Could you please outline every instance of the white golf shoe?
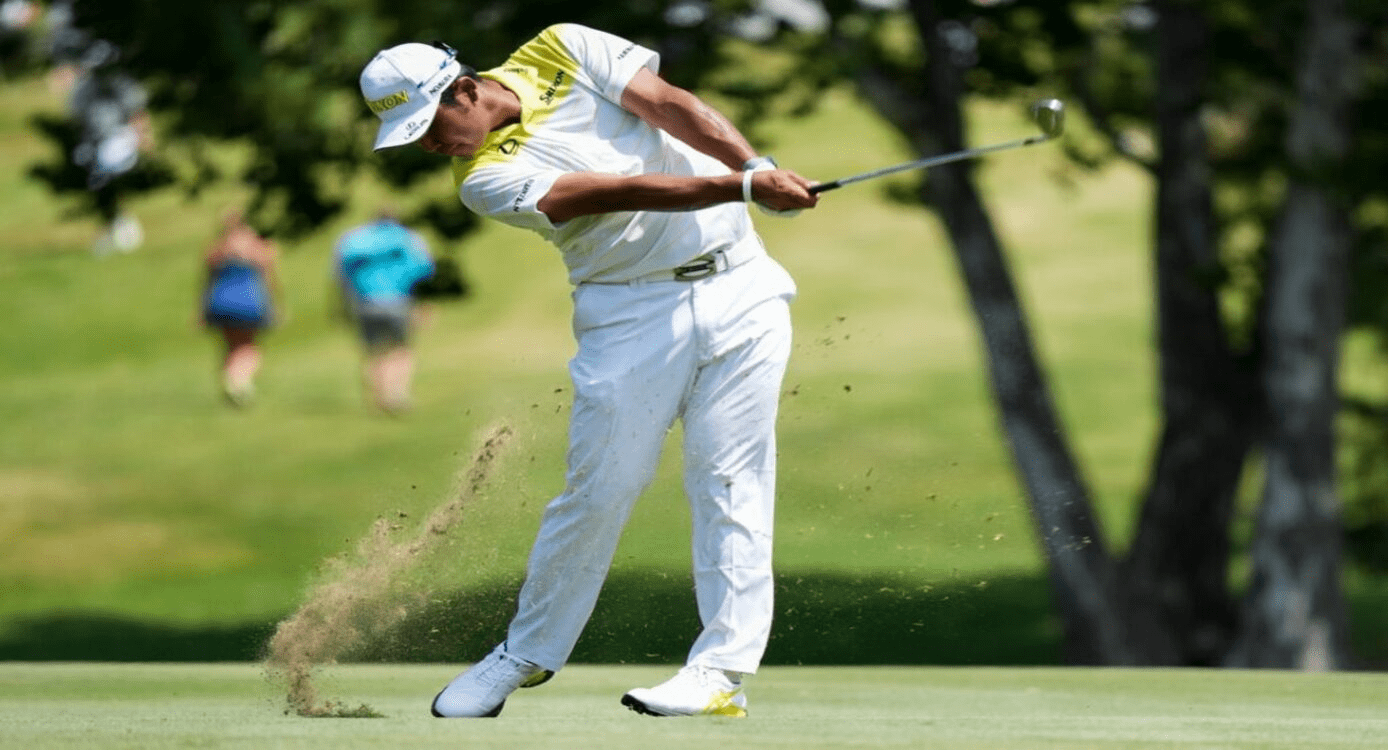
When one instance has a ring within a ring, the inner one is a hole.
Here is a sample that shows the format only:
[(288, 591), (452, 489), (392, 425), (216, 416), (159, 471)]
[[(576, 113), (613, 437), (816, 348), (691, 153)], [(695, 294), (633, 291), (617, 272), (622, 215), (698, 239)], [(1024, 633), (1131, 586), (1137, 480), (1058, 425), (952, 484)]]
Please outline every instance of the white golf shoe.
[(455, 678), (436, 696), (431, 706), (432, 716), (444, 718), (481, 717), (495, 717), (500, 714), (507, 698), (517, 688), (538, 686), (553, 676), (553, 672), (509, 654), (504, 643), (495, 648), (489, 655)]
[(690, 665), (683, 668), (672, 678), (654, 688), (639, 688), (631, 690), (621, 698), (622, 704), (639, 713), (655, 716), (678, 716), (711, 715), (737, 717), (745, 717), (747, 702), (740, 679), (735, 680), (722, 670)]

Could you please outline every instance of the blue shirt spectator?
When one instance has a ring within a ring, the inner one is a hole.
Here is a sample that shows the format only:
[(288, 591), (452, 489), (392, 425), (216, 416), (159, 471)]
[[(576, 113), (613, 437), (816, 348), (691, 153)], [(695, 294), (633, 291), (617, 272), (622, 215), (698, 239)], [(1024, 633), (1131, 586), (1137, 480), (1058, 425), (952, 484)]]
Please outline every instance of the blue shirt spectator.
[(414, 286), (434, 272), (434, 262), (422, 237), (392, 218), (382, 217), (368, 224), (349, 231), (340, 238), (336, 250), (338, 274), (344, 289), (355, 302), (367, 301), (379, 303), (406, 302)]
[(375, 403), (387, 413), (398, 414), (409, 408), (413, 361), (410, 342), (414, 311), (413, 288), (434, 274), (435, 264), (422, 237), (393, 218), (383, 215), (372, 222), (348, 231), (339, 239), (335, 253), (336, 271), (350, 317), (355, 321), (365, 352), (364, 375)]

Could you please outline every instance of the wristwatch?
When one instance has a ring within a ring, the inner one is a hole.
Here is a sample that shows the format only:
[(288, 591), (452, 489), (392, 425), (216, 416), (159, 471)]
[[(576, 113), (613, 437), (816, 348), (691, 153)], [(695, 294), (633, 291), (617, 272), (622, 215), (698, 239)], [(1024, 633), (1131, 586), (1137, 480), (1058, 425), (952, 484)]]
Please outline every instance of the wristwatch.
[(778, 164), (774, 158), (770, 156), (755, 156), (745, 162), (742, 166), (742, 171), (752, 171), (760, 167), (768, 166), (773, 169), (778, 168)]

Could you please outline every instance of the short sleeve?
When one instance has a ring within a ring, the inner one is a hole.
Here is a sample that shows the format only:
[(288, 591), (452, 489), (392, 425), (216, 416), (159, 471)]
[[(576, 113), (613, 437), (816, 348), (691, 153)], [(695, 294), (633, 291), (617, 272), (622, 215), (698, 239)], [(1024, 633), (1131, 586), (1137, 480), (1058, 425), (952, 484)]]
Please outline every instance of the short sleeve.
[(535, 231), (548, 238), (556, 228), (545, 213), (540, 211), (537, 204), (548, 192), (563, 172), (557, 170), (521, 168), (511, 164), (503, 164), (478, 169), (468, 174), (459, 189), (460, 200), (470, 210), (479, 215), (492, 218), (510, 225)]
[(659, 53), (627, 39), (582, 25), (569, 23), (556, 25), (553, 30), (581, 71), (590, 77), (592, 85), (608, 100), (620, 104), (623, 91), (632, 78), (643, 68), (655, 73), (659, 71)]

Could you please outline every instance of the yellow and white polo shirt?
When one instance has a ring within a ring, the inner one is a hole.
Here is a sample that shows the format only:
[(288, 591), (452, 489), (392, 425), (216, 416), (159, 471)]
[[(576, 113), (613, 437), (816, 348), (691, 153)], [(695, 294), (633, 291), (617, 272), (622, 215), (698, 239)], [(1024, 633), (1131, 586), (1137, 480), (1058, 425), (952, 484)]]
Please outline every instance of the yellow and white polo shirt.
[(617, 36), (575, 24), (559, 24), (548, 28), (521, 47), (500, 66), (479, 75), (503, 83), (521, 98), (521, 122), (493, 131), (473, 157), (453, 159), (453, 175), (462, 204), (478, 214), (537, 232), (560, 249), (572, 284), (624, 282), (682, 265), (697, 256), (743, 243), (758, 243), (744, 203), (727, 203), (693, 211), (633, 211), (584, 216), (554, 224), (536, 206), (560, 175), (571, 172), (598, 172), (626, 175), (657, 173), (691, 176), (729, 174), (726, 166), (640, 119), (619, 105), (624, 87), (643, 67), (658, 72), (659, 56), (653, 51)]

